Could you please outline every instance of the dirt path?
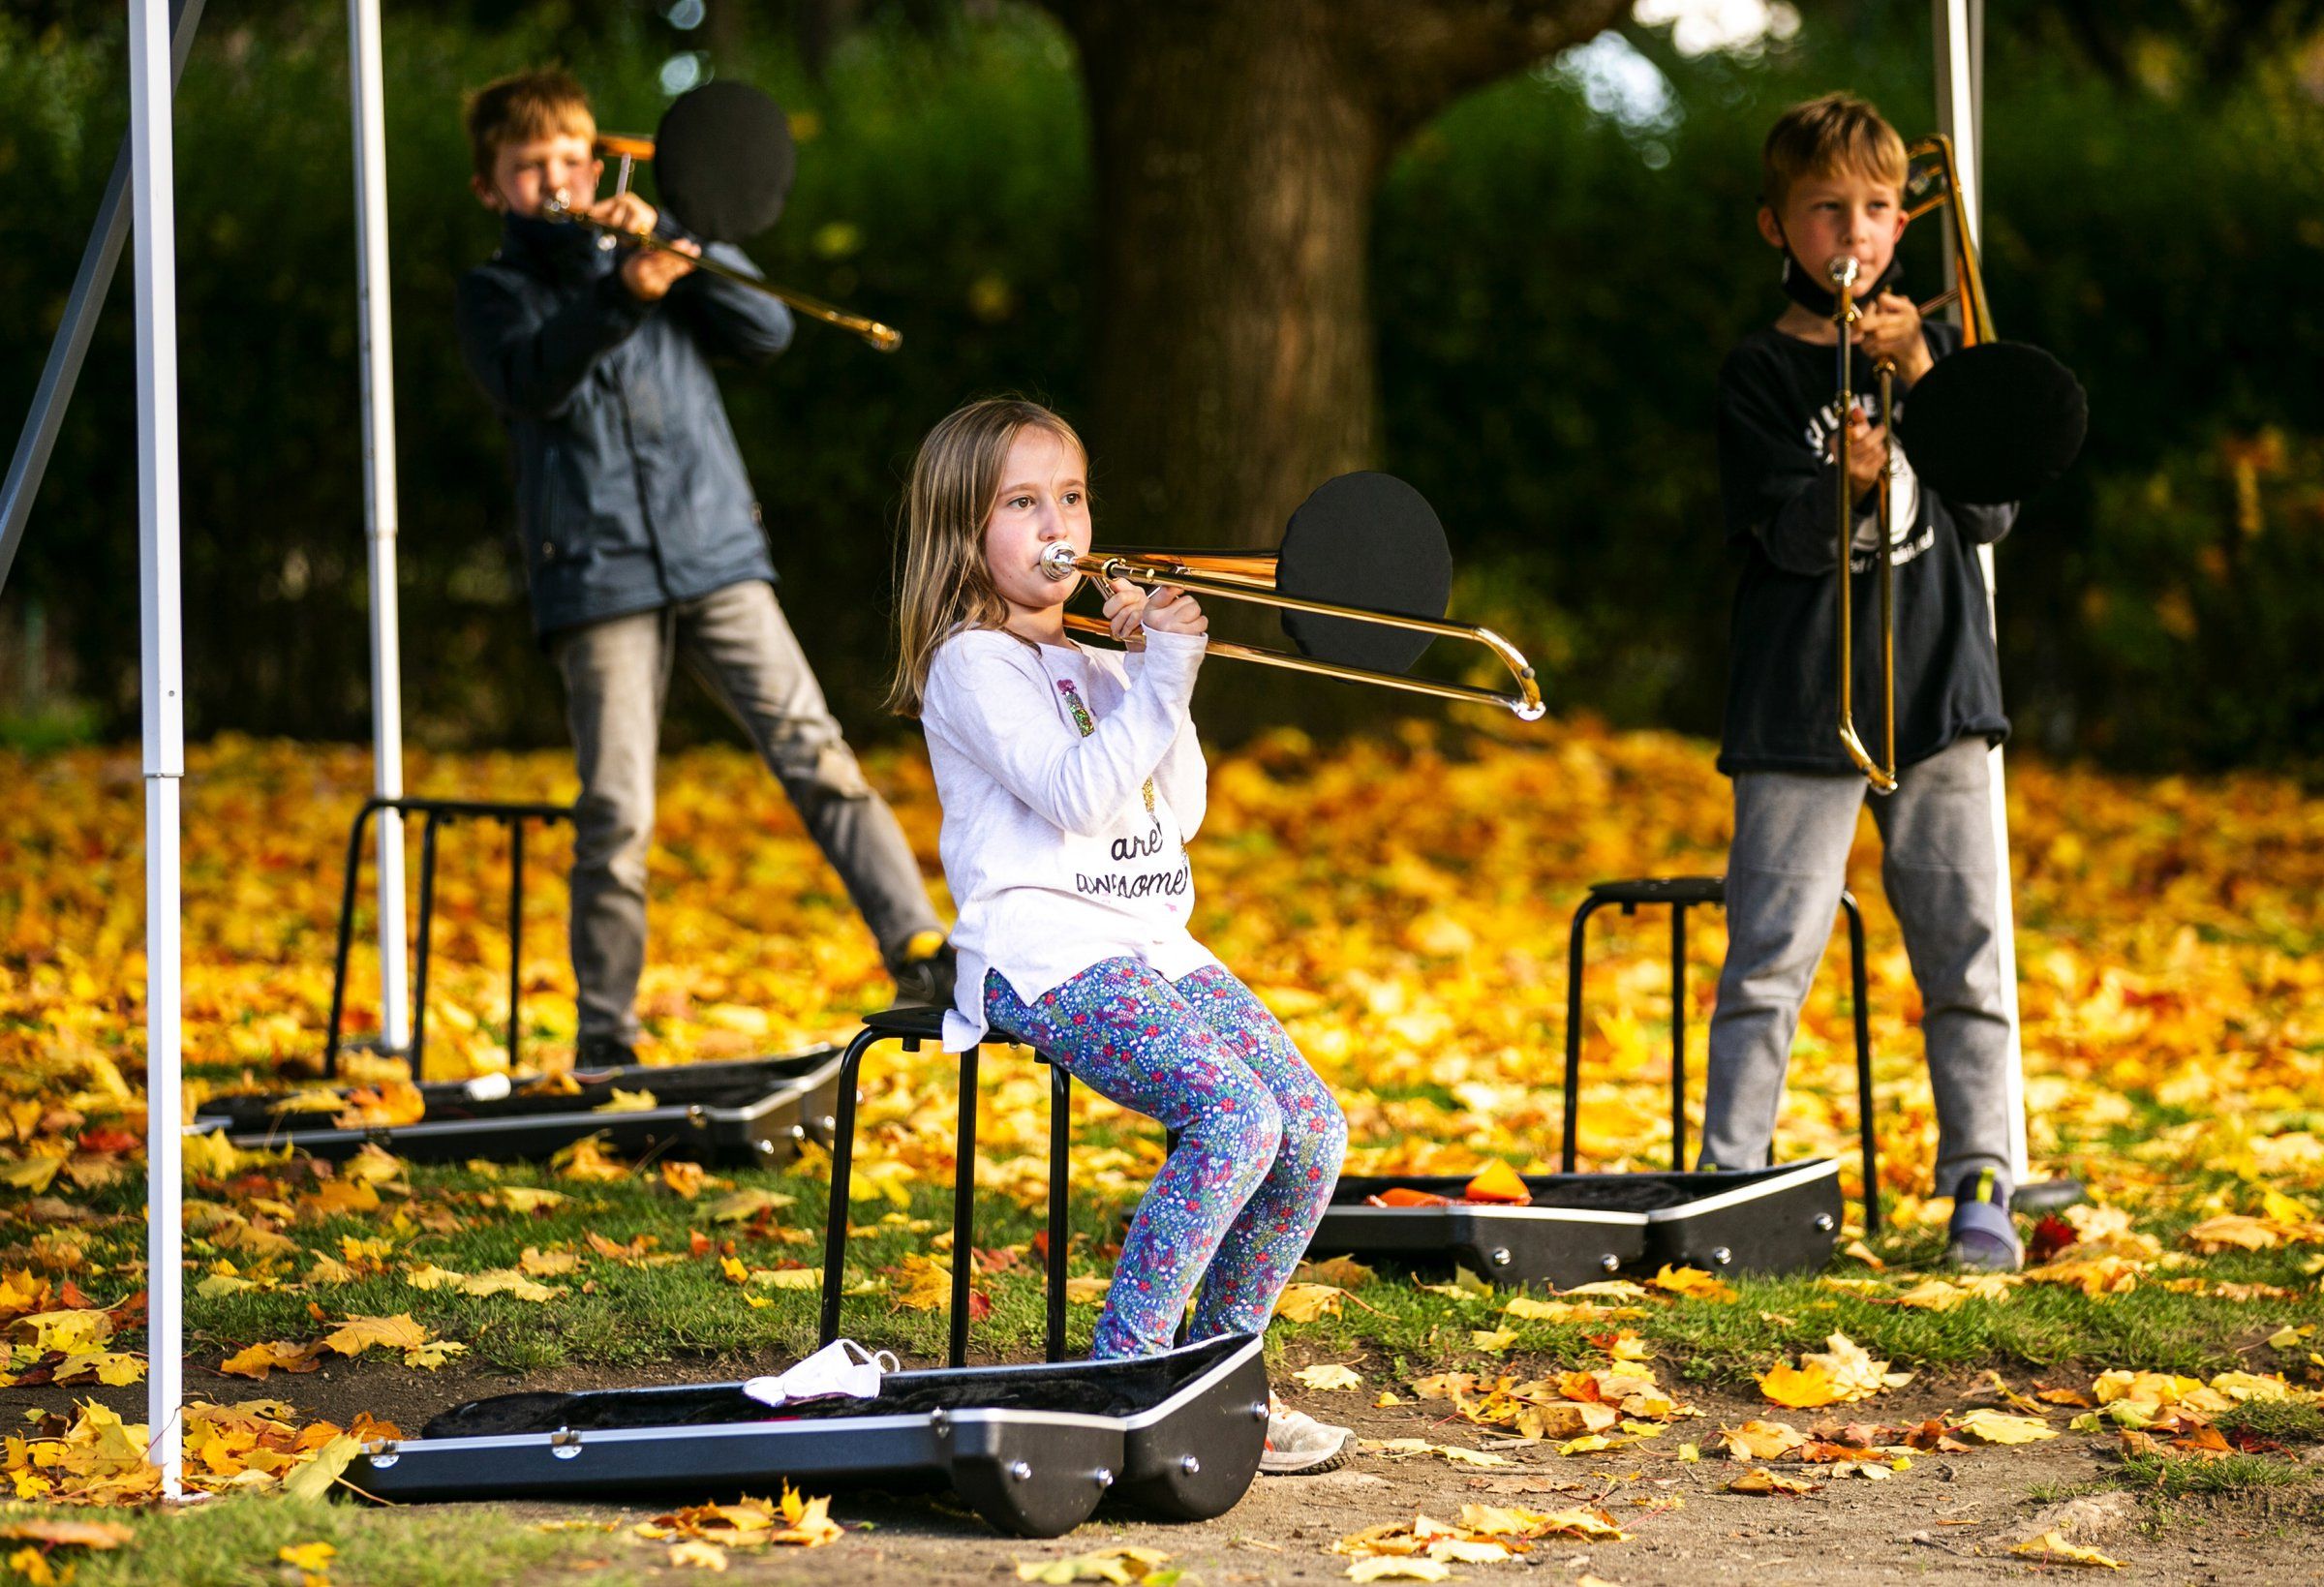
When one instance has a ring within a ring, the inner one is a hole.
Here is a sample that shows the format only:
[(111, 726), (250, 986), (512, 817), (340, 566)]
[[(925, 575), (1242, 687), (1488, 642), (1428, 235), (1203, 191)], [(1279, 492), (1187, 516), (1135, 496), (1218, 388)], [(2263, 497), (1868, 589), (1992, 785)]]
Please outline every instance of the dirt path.
[[(1335, 1538), (1421, 1512), (1451, 1521), (1466, 1502), (1550, 1510), (1601, 1504), (1631, 1536), (1618, 1543), (1538, 1542), (1522, 1563), (1454, 1567), (1454, 1580), (1570, 1582), (1588, 1574), (1613, 1583), (1968, 1581), (2027, 1574), (2094, 1574), (2090, 1569), (2011, 1556), (2009, 1545), (2051, 1525), (2064, 1492), (2095, 1481), (2114, 1465), (2106, 1441), (2073, 1433), (2034, 1446), (1921, 1456), (1892, 1480), (1838, 1480), (1803, 1497), (1747, 1496), (1723, 1491), (1744, 1468), (1718, 1453), (1715, 1429), (1775, 1412), (1730, 1392), (1686, 1392), (1704, 1415), (1632, 1450), (1563, 1459), (1547, 1445), (1501, 1449), (1511, 1466), (1482, 1472), (1435, 1458), (1361, 1455), (1348, 1470), (1314, 1479), (1262, 1479), (1236, 1510), (1209, 1524), (1162, 1525), (1101, 1515), (1063, 1540), (1030, 1542), (997, 1537), (968, 1513), (933, 1502), (842, 1492), (832, 1506), (836, 1519), (869, 1527), (812, 1553), (733, 1554), (725, 1580), (826, 1586), (1015, 1582), (1017, 1562), (1058, 1559), (1126, 1542), (1162, 1551), (1203, 1584), (1345, 1581), (1348, 1560), (1329, 1551)], [(2072, 1539), (2123, 1561), (2125, 1578), (2176, 1582), (2324, 1583), (2324, 1451), (2306, 1451), (2317, 1481), (2266, 1498), (2181, 1502), (2156, 1526), (2154, 1511), (2129, 1495), (2080, 1504)], [(221, 1399), (285, 1398), (306, 1414), (344, 1421), (359, 1409), (397, 1421), (408, 1434), (450, 1402), (517, 1388), (517, 1381), (479, 1372), (422, 1374), (352, 1362), (334, 1371), (250, 1385), (224, 1379), (195, 1385)], [(1307, 1406), (1374, 1439), (1418, 1438), (1473, 1449), (1484, 1444), (1481, 1428), (1443, 1419), (1441, 1405), (1373, 1409), (1355, 1394), (1309, 1396)], [(620, 1571), (657, 1574), (662, 1551), (622, 1536), (659, 1508), (650, 1499), (629, 1507), (521, 1503), (506, 1507), (525, 1522), (594, 1517), (619, 1524), (599, 1554)], [(1878, 1418), (1895, 1423), (1961, 1407), (1967, 1398), (1903, 1390), (1879, 1402)], [(0, 1390), (0, 1418), (23, 1405), (61, 1408), (70, 1390)], [(603, 1377), (572, 1369), (524, 1378), (526, 1389), (600, 1387)], [(141, 1389), (99, 1391), (115, 1408), (141, 1418)], [(1682, 1439), (1705, 1448), (1699, 1463), (1680, 1460)], [(1772, 1469), (1817, 1480), (1816, 1469), (1781, 1464)], [(722, 1375), (711, 1368), (678, 1375), (703, 1382)]]

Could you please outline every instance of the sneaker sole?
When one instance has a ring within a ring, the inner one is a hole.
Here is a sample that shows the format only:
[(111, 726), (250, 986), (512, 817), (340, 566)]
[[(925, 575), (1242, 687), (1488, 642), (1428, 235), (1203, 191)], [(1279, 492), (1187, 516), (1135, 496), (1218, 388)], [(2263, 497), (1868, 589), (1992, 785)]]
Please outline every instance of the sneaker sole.
[(1335, 1471), (1349, 1464), (1353, 1457), (1350, 1441), (1343, 1441), (1339, 1448), (1330, 1454), (1308, 1463), (1294, 1465), (1269, 1465), (1269, 1455), (1263, 1453), (1260, 1465), (1260, 1476), (1314, 1476)]

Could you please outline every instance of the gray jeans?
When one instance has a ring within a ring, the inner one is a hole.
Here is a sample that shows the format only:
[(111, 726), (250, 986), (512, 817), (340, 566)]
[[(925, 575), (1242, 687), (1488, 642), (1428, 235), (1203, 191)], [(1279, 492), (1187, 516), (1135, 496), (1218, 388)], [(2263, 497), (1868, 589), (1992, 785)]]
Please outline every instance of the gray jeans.
[(579, 989), (579, 1033), (633, 1041), (638, 1028), (633, 1006), (645, 947), (647, 856), (653, 828), (658, 730), (674, 660), (681, 658), (742, 726), (793, 803), (890, 961), (917, 931), (939, 930), (916, 863), (894, 814), (865, 779), (769, 585), (752, 579), (686, 602), (599, 622), (555, 636), (551, 654), (564, 678), (582, 790), (574, 809), (576, 839), (571, 882), (570, 946)]
[[(1924, 1010), (1922, 1026), (1939, 1125), (1936, 1191), (1949, 1195), (1964, 1174), (1982, 1167), (2008, 1174), (2009, 1134), (2005, 1086), (2009, 1028), (2002, 989), (1995, 917), (1996, 863), (1990, 816), (1988, 746), (1976, 736), (1903, 771), (1896, 793), (1871, 800), (1881, 840), (1883, 888), (1899, 920)], [(1735, 834), (1727, 877), (1728, 950), (1710, 1027), (1703, 1159), (1732, 1169), (1767, 1163), (1799, 1010), (1832, 930), (1866, 782), (1854, 776), (1744, 772), (1734, 778)]]

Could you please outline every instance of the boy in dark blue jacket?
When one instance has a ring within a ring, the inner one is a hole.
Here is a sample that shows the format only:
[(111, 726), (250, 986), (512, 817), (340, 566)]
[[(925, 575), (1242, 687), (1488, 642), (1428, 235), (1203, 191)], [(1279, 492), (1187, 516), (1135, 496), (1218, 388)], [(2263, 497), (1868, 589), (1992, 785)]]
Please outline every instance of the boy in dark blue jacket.
[[(775, 573), (754, 498), (711, 369), (714, 355), (762, 366), (787, 346), (793, 325), (780, 301), (692, 268), (702, 250), (635, 193), (593, 202), (600, 168), (587, 96), (567, 74), (549, 70), (498, 80), (474, 95), (467, 114), (477, 198), (505, 219), (499, 251), (459, 282), (458, 329), (465, 361), (508, 427), (516, 446), (518, 527), (535, 626), (566, 683), (580, 777), (570, 925), (583, 1065), (627, 1061), (638, 1028), (633, 1005), (645, 946), (645, 892), (659, 719), (673, 662), (682, 659), (744, 727), (848, 888), (907, 1001), (950, 1002), (950, 955), (913, 857), (893, 813), (866, 781), (774, 596)], [(595, 229), (542, 218), (543, 201), (561, 190), (577, 211), (606, 224), (674, 239), (684, 255), (624, 248)], [(719, 263), (755, 273), (738, 249), (712, 245)]]

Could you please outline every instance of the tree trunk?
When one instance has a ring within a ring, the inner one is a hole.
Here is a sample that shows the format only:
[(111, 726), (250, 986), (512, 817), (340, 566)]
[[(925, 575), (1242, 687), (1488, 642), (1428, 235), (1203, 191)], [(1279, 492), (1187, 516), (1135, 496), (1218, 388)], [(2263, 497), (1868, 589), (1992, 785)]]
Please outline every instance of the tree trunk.
[(1099, 213), (1100, 327), (1090, 440), (1104, 540), (1115, 543), (1273, 545), (1297, 503), (1329, 476), (1373, 464), (1379, 447), (1377, 381), (1368, 297), (1369, 229), (1375, 185), (1399, 140), (1452, 96), (1595, 32), (1626, 9), (1625, 0), (1051, 0), (1080, 46), (1091, 117)]
[(1272, 545), (1291, 507), (1326, 477), (1366, 465), (1377, 447), (1377, 390), (1366, 293), (1371, 196), (1383, 156), (1377, 118), (1346, 92), (1324, 41), (1330, 0), (1183, 7), (1129, 3), (1083, 38), (1098, 188), (1101, 317), (1092, 443), (1107, 536), (1135, 542)]

